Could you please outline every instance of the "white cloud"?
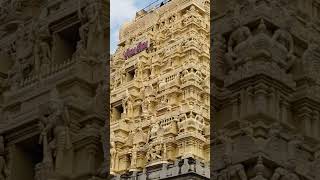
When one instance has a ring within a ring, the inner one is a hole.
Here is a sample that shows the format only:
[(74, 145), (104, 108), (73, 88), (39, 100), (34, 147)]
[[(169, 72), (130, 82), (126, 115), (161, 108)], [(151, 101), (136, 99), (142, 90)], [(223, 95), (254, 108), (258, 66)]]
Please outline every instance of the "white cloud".
[(135, 0), (111, 0), (110, 3), (110, 23), (111, 27), (110, 31), (111, 45), (110, 51), (113, 53), (115, 49), (118, 42), (119, 29), (123, 23), (134, 18), (135, 14), (138, 10), (138, 8), (135, 4)]

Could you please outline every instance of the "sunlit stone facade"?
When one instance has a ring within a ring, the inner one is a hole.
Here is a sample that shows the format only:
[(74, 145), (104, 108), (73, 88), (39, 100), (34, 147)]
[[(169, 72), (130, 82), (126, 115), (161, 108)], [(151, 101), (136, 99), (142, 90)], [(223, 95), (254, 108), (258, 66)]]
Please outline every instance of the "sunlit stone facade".
[(116, 175), (132, 173), (142, 178), (149, 174), (149, 178), (153, 175), (147, 172), (154, 167), (161, 167), (162, 173), (153, 176), (157, 178), (172, 177), (191, 170), (196, 171), (204, 177), (209, 177), (208, 170), (210, 156), (209, 144), (210, 134), (209, 112), (210, 75), (210, 58), (209, 54), (210, 42), (209, 31), (210, 17), (209, 12), (210, 2), (206, 0), (172, 0), (137, 12), (135, 19), (123, 25), (119, 34), (120, 43), (111, 61), (111, 100), (110, 109), (111, 117), (110, 121), (111, 155), (111, 172)]

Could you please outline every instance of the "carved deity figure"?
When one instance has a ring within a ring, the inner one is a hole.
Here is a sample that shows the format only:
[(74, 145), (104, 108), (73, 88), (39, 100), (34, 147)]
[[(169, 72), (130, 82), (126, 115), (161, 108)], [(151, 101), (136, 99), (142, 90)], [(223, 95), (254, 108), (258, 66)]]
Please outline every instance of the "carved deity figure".
[(122, 102), (123, 106), (123, 111), (125, 112), (123, 112), (126, 116), (127, 117), (132, 117), (133, 115), (133, 99), (131, 95), (128, 90), (127, 88), (126, 92), (125, 97)]
[(8, 178), (9, 174), (9, 171), (4, 155), (5, 157), (4, 140), (3, 136), (0, 136), (0, 180), (6, 180)]
[(33, 66), (33, 62), (30, 61), (32, 53), (33, 53), (33, 48), (34, 40), (32, 35), (24, 25), (25, 24), (21, 23), (18, 28), (16, 34), (17, 36), (15, 44), (16, 52), (16, 59), (22, 63), (25, 66), (22, 68), (28, 70), (29, 74), (31, 71)]
[(84, 11), (82, 8), (81, 1), (79, 1), (79, 8), (78, 13), (80, 18), (82, 22), (82, 25), (80, 29), (79, 29), (82, 42), (83, 41), (85, 49), (87, 50), (88, 55), (95, 57), (97, 57), (101, 52), (102, 46), (101, 41), (103, 44), (103, 29), (102, 25), (101, 16), (99, 15), (101, 8), (97, 0), (88, 0), (84, 7)]
[(319, 54), (320, 47), (316, 40), (310, 38), (307, 50), (303, 53), (302, 60), (302, 64), (305, 74), (311, 77), (315, 77), (317, 79), (316, 77), (319, 77), (319, 74), (320, 70), (318, 67), (320, 66), (320, 62), (318, 58)]
[(284, 23), (286, 24), (280, 28), (281, 29), (276, 30), (272, 38), (273, 42), (276, 42), (280, 44), (283, 49), (287, 52), (286, 67), (286, 69), (290, 69), (292, 66), (295, 60), (294, 51), (294, 42), (291, 34), (289, 33), (290, 29), (290, 24), (288, 20)]
[(281, 168), (283, 167), (278, 167), (274, 172), (271, 178), (271, 180), (299, 180), (299, 179), (298, 175), (294, 173), (295, 165), (295, 163), (290, 161), (285, 164), (286, 168), (287, 169)]
[(11, 90), (17, 89), (20, 82), (24, 79), (23, 75), (23, 71), (22, 64), (19, 62), (21, 61), (15, 60), (13, 65), (11, 69), (8, 72), (8, 78), (6, 83), (9, 87), (10, 85)]
[(114, 170), (115, 168), (116, 161), (117, 157), (117, 153), (116, 146), (114, 141), (112, 141), (110, 142), (111, 150), (110, 148), (111, 161), (111, 165), (110, 163), (111, 170)]
[(246, 46), (247, 42), (247, 41), (251, 36), (251, 32), (249, 28), (245, 26), (242, 26), (239, 19), (237, 18), (233, 18), (232, 23), (232, 29), (235, 29), (230, 36), (228, 43), (228, 51), (225, 56), (228, 64), (233, 68), (237, 57), (237, 52), (242, 48)]
[(158, 123), (155, 123), (152, 127), (150, 131), (150, 139), (152, 139), (156, 138), (158, 134), (157, 134), (160, 129), (160, 127)]
[(298, 154), (297, 149), (298, 151), (299, 145), (300, 147), (303, 141), (303, 137), (301, 135), (297, 134), (292, 137), (292, 138), (288, 143), (288, 159), (290, 160), (294, 160), (296, 159)]
[[(43, 146), (43, 150), (44, 154), (43, 162), (46, 163), (48, 162), (55, 165), (56, 169), (60, 169), (63, 168), (64, 158), (64, 154), (65, 150), (71, 149), (71, 144), (69, 128), (70, 119), (69, 118), (69, 114), (67, 109), (58, 97), (57, 91), (54, 89), (51, 93), (51, 97), (48, 109), (46, 113), (44, 113), (39, 124), (41, 129), (40, 142)], [(53, 158), (55, 158), (55, 163), (53, 163)], [(52, 137), (49, 136), (52, 134)]]
[(38, 40), (36, 44), (35, 51), (35, 55), (36, 71), (39, 72), (42, 70), (47, 69), (48, 69), (51, 63), (51, 49), (48, 43), (49, 42), (47, 42), (43, 40)]
[(224, 161), (225, 167), (226, 168), (221, 171), (219, 177), (218, 175), (218, 180), (230, 180), (237, 176), (241, 180), (247, 180), (247, 176), (243, 166), (244, 165), (240, 164), (233, 165), (232, 162), (230, 155), (224, 155), (223, 159)]
[(149, 110), (151, 109), (149, 109), (151, 102), (149, 98), (145, 98), (142, 105), (142, 109), (143, 113), (149, 113)]
[(147, 157), (148, 161), (152, 161), (156, 160), (161, 159), (163, 158), (162, 153), (163, 155), (162, 149), (163, 151), (163, 146), (162, 144), (158, 144), (156, 145), (150, 146), (152, 147), (148, 149), (150, 150), (147, 152)]
[(138, 148), (137, 150), (137, 145), (134, 145), (131, 151), (131, 168), (136, 168), (137, 166), (137, 154)]
[(35, 38), (34, 50), (35, 60), (35, 68), (36, 72), (40, 72), (43, 69), (47, 69), (51, 63), (51, 58), (52, 60), (51, 53), (51, 48), (49, 44), (50, 33), (47, 21), (45, 19), (39, 18), (38, 20), (34, 22), (33, 29), (33, 35)]

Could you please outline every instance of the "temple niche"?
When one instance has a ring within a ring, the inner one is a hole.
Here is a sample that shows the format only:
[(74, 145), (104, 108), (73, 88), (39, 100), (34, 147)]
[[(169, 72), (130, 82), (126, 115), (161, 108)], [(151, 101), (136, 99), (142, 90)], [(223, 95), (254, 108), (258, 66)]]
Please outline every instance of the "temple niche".
[(224, 1), (215, 1), (211, 9), (213, 16), (212, 23), (214, 36), (212, 40), (212, 69), (213, 77), (211, 84), (214, 93), (212, 97), (215, 101), (211, 115), (214, 125), (212, 129), (213, 137), (211, 148), (214, 155), (211, 174), (217, 179), (269, 179), (273, 180), (288, 179), (318, 179), (318, 172), (313, 169), (318, 166), (319, 129), (320, 93), (318, 78), (319, 66), (317, 65), (319, 61), (318, 30), (318, 2), (298, 0), (293, 1), (251, 0), (243, 1), (230, 1), (230, 7), (223, 7)]
[(0, 180), (37, 180), (108, 179), (109, 169), (109, 156), (106, 152), (110, 145), (107, 139), (106, 113), (109, 109), (106, 96), (107, 88), (106, 75), (109, 56), (106, 48), (108, 44), (107, 35), (107, 16), (103, 10), (107, 8), (109, 2), (105, 0), (91, 0), (78, 2), (73, 0), (61, 1), (48, 1), (2, 0), (0, 4)]
[(209, 55), (209, 5), (208, 1), (193, 0), (188, 2), (174, 0), (168, 2), (162, 1), (138, 12), (134, 21), (124, 24), (119, 33), (120, 41), (118, 49), (112, 56), (111, 67), (111, 84), (110, 125), (112, 150), (110, 150), (111, 158), (111, 165), (110, 170), (115, 179), (127, 179), (131, 178), (150, 179), (183, 178), (188, 172), (192, 172), (190, 178), (198, 176), (202, 179), (209, 179), (209, 160), (210, 156), (209, 139), (210, 135), (209, 108), (209, 88), (209, 66), (210, 62)]

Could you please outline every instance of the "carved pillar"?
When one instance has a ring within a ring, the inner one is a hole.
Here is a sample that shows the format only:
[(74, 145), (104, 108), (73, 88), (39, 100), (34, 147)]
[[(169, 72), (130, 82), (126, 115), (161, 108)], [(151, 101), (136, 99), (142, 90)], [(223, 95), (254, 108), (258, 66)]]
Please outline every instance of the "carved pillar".
[(253, 107), (254, 101), (254, 94), (253, 89), (252, 87), (248, 87), (247, 90), (247, 100), (248, 98), (247, 103), (247, 114), (250, 115), (253, 113), (254, 105)]
[(270, 91), (270, 92), (268, 96), (269, 100), (268, 103), (269, 101), (268, 106), (268, 115), (269, 113), (271, 117), (272, 115), (272, 118), (277, 119), (276, 108), (276, 103), (277, 105), (275, 91), (273, 88)]
[(213, 57), (213, 58), (217, 59), (212, 62), (216, 63), (211, 67), (215, 67), (213, 73), (217, 75), (216, 77), (218, 77), (223, 78), (220, 76), (224, 74), (223, 64), (224, 66), (224, 59), (225, 49), (224, 51), (225, 45), (225, 41), (222, 35), (220, 34), (216, 34), (218, 35), (214, 35), (213, 47), (212, 52), (216, 53), (215, 54)]
[(280, 102), (280, 95), (278, 90), (276, 90), (275, 93), (275, 116), (278, 122), (279, 121), (281, 120)]
[(239, 118), (239, 99), (238, 95), (235, 95), (232, 100), (231, 102), (232, 104), (232, 120), (238, 120)]
[(281, 118), (281, 122), (286, 123), (288, 122), (288, 118), (289, 104), (286, 99), (282, 99), (280, 102), (280, 106)]
[(174, 143), (168, 143), (166, 144), (167, 154), (167, 158), (170, 159), (174, 159), (175, 155), (175, 147)]
[(97, 146), (93, 144), (92, 144), (88, 146), (87, 146), (86, 150), (87, 152), (87, 156), (88, 154), (86, 165), (87, 163), (87, 168), (88, 172), (92, 173), (96, 171), (96, 165), (95, 167), (96, 161), (96, 157), (95, 159), (97, 152)]
[(240, 93), (240, 104), (241, 102), (240, 107), (240, 119), (244, 118), (247, 114), (247, 110), (248, 98), (247, 91), (244, 89), (242, 89)]
[(298, 117), (300, 121), (300, 124), (302, 128), (304, 133), (306, 134), (304, 135), (310, 136), (312, 135), (311, 130), (312, 132), (311, 123), (311, 118), (312, 118), (311, 114), (312, 110), (310, 108), (306, 107), (302, 107), (299, 112)]
[(312, 118), (313, 124), (312, 123), (313, 131), (313, 137), (318, 138), (319, 136), (319, 112), (317, 111), (313, 111), (312, 115), (313, 114)]
[(263, 84), (259, 84), (254, 88), (256, 88), (255, 95), (256, 93), (255, 100), (255, 105), (257, 109), (257, 112), (255, 113), (266, 113), (267, 101), (267, 85)]

